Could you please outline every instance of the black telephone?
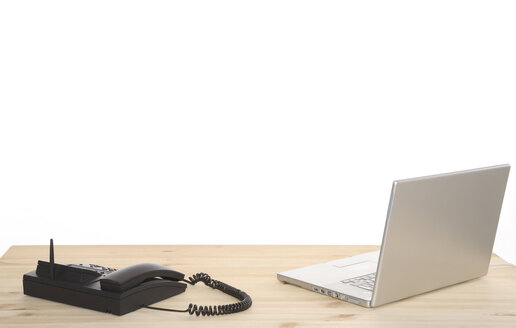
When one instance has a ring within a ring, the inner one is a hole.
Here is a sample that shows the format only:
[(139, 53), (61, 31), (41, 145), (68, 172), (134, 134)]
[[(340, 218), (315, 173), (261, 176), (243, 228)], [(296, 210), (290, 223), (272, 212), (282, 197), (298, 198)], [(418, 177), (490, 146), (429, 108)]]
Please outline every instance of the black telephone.
[[(147, 263), (136, 264), (119, 270), (92, 264), (69, 264), (65, 265), (54, 263), (53, 239), (50, 239), (50, 262), (38, 261), (37, 269), (24, 275), (23, 280), (24, 294), (45, 299), (118, 315), (122, 315), (144, 307), (151, 309), (176, 312), (185, 312), (198, 315), (218, 315), (234, 313), (246, 310), (252, 305), (251, 297), (246, 293), (222, 282), (212, 279), (207, 273), (198, 273), (186, 280), (183, 273), (178, 272), (159, 264)], [(213, 306), (200, 306), (191, 303), (186, 310), (181, 310), (153, 307), (149, 305), (179, 294), (185, 291), (187, 283), (193, 285), (200, 281), (204, 282), (208, 286), (221, 291), (237, 298), (239, 302), (225, 305)]]

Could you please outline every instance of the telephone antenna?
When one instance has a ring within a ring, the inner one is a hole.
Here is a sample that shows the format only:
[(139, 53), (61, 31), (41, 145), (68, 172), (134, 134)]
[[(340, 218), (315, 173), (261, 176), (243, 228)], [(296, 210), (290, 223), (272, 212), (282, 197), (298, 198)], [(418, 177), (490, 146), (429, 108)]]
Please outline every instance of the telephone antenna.
[(54, 279), (54, 250), (53, 239), (50, 239), (50, 257), (49, 261), (50, 265), (50, 277), (53, 281)]

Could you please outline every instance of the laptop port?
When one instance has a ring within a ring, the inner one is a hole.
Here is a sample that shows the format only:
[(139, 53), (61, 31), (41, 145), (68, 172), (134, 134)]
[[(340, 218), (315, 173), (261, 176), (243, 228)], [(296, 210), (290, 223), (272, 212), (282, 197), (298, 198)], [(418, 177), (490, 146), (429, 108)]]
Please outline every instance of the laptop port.
[(313, 291), (318, 292), (319, 292), (319, 288), (315, 287), (313, 287)]

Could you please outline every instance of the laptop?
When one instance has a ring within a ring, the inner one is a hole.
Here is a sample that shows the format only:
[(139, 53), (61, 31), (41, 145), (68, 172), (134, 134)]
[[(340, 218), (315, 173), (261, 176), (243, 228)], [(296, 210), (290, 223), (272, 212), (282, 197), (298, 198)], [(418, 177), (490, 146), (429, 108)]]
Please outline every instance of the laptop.
[(409, 297), (483, 276), (487, 274), (510, 168), (510, 164), (496, 166), (402, 180), (398, 180), (393, 182), (381, 248), (377, 251), (278, 273), (277, 277), (280, 281), (294, 285), (337, 299), (366, 307), (375, 307)]

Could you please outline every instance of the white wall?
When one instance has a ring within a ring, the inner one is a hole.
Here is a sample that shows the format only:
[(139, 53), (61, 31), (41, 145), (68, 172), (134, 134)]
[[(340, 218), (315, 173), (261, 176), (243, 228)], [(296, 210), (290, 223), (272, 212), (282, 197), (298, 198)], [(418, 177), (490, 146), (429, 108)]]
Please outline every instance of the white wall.
[[(323, 244), (380, 244), (392, 180), (516, 161), (514, 110), (516, 106), (516, 4), (509, 1), (259, 1), (0, 1), (0, 254), (13, 244), (46, 244), (51, 236), (57, 244), (240, 243)], [(513, 175), (507, 191), (495, 251), (516, 262), (516, 181)]]

